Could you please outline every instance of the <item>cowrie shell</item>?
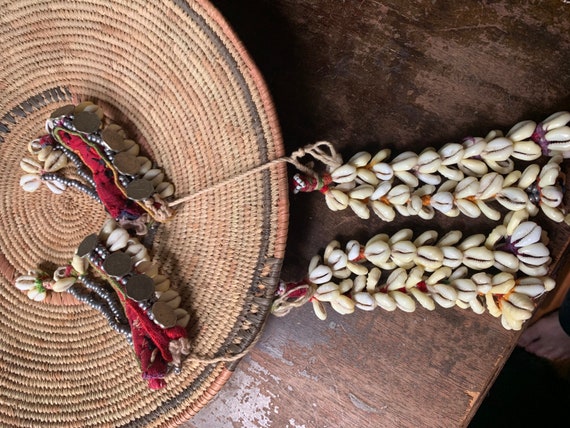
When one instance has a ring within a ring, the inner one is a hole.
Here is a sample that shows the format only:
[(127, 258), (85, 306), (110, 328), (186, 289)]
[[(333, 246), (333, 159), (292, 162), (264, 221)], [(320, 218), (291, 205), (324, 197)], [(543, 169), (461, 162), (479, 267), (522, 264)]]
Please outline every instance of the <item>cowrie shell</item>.
[(332, 277), (332, 271), (329, 266), (323, 265), (317, 265), (309, 274), (309, 281), (314, 284), (323, 284), (330, 281)]
[(393, 234), (391, 238), (387, 241), (391, 244), (395, 244), (393, 243), (401, 241), (406, 240), (410, 240), (413, 236), (413, 231), (408, 228), (404, 228), (406, 229), (401, 229), (397, 232)]
[(441, 182), (441, 178), (439, 175), (431, 174), (419, 173), (418, 171), (417, 176), (417, 178), (421, 181), (428, 184), (433, 185), (435, 186), (440, 184)]
[(404, 286), (408, 276), (404, 268), (397, 268), (392, 271), (389, 276), (387, 280), (386, 279), (387, 290), (392, 291), (390, 290), (395, 290), (406, 287)]
[(485, 311), (485, 309), (478, 298), (476, 298), (469, 301), (469, 304), (473, 312), (480, 315), (484, 313)]
[(415, 301), (408, 295), (400, 291), (394, 290), (396, 291), (390, 291), (389, 294), (394, 300), (398, 308), (405, 312), (411, 313), (415, 311), (416, 307)]
[(422, 152), (417, 159), (417, 171), (422, 174), (432, 174), (438, 171), (441, 164), (441, 159), (439, 154), (431, 149), (429, 149)]
[[(513, 171), (512, 171), (504, 177), (502, 187), (510, 187), (516, 183), (520, 178), (522, 175), (521, 171), (515, 170)], [(517, 186), (520, 187), (522, 186)]]
[(22, 291), (26, 291), (32, 289), (36, 284), (36, 277), (33, 275), (22, 275), (16, 279), (15, 284), (16, 288), (17, 288)]
[(461, 266), (452, 271), (452, 272), (449, 278), (449, 281), (452, 281), (456, 279), (463, 278), (467, 277), (468, 271), (467, 267), (463, 266)]
[(528, 197), (525, 191), (519, 188), (513, 187), (504, 188), (504, 189), (496, 195), (496, 200), (507, 209), (515, 211), (519, 210), (524, 209), (527, 203), (529, 202)]
[(477, 204), (466, 199), (456, 199), (455, 204), (462, 214), (468, 217), (472, 218), (476, 218), (481, 215), (481, 211)]
[(430, 197), (430, 205), (435, 209), (445, 214), (449, 212), (453, 209), (454, 205), (454, 199), (453, 195), (449, 192), (439, 192)]
[(484, 270), (488, 269), (492, 267), (494, 263), (494, 255), (492, 251), (484, 247), (472, 247), (467, 249), (463, 253), (463, 264), (468, 267), (472, 269), (479, 270)]
[(363, 152), (358, 152), (351, 157), (347, 163), (354, 166), (358, 168), (366, 166), (371, 159), (372, 157), (370, 153), (362, 151)]
[(322, 321), (326, 320), (327, 316), (327, 313), (325, 308), (323, 304), (319, 301), (315, 299), (313, 301), (312, 299), (312, 304), (313, 310), (316, 316)]
[(478, 159), (464, 158), (457, 164), (460, 170), (464, 172), (465, 175), (479, 177), (487, 173), (488, 171), (488, 167), (486, 163)]
[[(436, 270), (427, 278), (426, 283), (427, 284), (429, 285), (433, 285), (443, 280), (446, 280), (450, 276), (452, 271), (451, 268), (442, 266)], [(418, 278), (418, 283), (421, 279), (422, 278)]]
[(27, 146), (28, 152), (33, 155), (37, 157), (38, 153), (43, 149), (38, 138), (34, 140), (30, 141)]
[(492, 160), (498, 162), (503, 161), (509, 158), (513, 152), (514, 148), (513, 143), (510, 139), (503, 137), (498, 137), (488, 142), (486, 147), (482, 153), (481, 152), (481, 157), (486, 160)]
[(562, 126), (553, 129), (545, 133), (545, 138), (547, 141), (558, 142), (565, 142), (570, 140), (570, 127), (566, 126)]
[(161, 302), (165, 303), (173, 309), (178, 308), (181, 302), (181, 298), (178, 293), (178, 292), (171, 288), (171, 289), (168, 290), (160, 294), (158, 301)]
[(398, 205), (403, 205), (407, 202), (410, 197), (410, 188), (406, 185), (402, 184), (394, 187), (388, 192), (387, 197), (391, 204)]
[(349, 191), (348, 194), (350, 198), (354, 199), (363, 200), (369, 198), (374, 192), (374, 187), (370, 185), (366, 184), (362, 184)]
[(446, 299), (453, 301), (457, 300), (457, 291), (451, 286), (450, 285), (438, 283), (427, 287), (433, 292), (431, 293), (436, 293), (440, 295)]
[(41, 290), (37, 288), (31, 288), (28, 292), (27, 294), (28, 298), (32, 300), (37, 302), (42, 301), (46, 298), (46, 292)]
[(464, 178), (464, 174), (462, 171), (442, 164), (439, 168), (438, 171), (439, 173), (449, 180), (456, 181), (458, 182)]
[(337, 312), (343, 315), (353, 313), (355, 309), (355, 302), (348, 297), (344, 295), (340, 295), (339, 297), (331, 302), (331, 307)]
[(524, 221), (519, 224), (514, 230), (511, 235), (510, 239), (511, 243), (517, 247), (523, 247), (539, 242), (541, 238), (542, 234), (542, 229), (539, 225), (534, 222), (530, 221)]
[(421, 306), (430, 311), (435, 309), (435, 303), (433, 299), (427, 294), (423, 292), (416, 288), (413, 288), (409, 289), (410, 294), (416, 299)]
[(139, 156), (140, 152), (140, 145), (136, 144), (133, 140), (125, 139), (123, 142), (125, 149), (122, 151), (130, 155), (135, 157)]
[(527, 264), (522, 261), (521, 262), (519, 268), (519, 270), (527, 275), (532, 276), (543, 276), (547, 274), (548, 272), (548, 266), (545, 264), (536, 266)]
[(525, 309), (532, 312), (535, 308), (535, 304), (529, 296), (525, 294), (519, 293), (515, 291), (508, 295), (507, 300), (515, 306), (519, 308)]
[(502, 272), (493, 276), (491, 279), (491, 285), (490, 294), (505, 294), (509, 292), (516, 284), (516, 283), (512, 274), (506, 272)]
[(367, 276), (363, 275), (357, 275), (353, 282), (353, 292), (359, 292), (365, 289), (366, 285), (366, 280)]
[(380, 265), (386, 262), (390, 258), (391, 252), (390, 247), (388, 243), (380, 240), (377, 240), (365, 246), (364, 255), (366, 259), (375, 265)]
[[(155, 292), (163, 293), (167, 291), (171, 288), (171, 282), (169, 278), (164, 275), (158, 275), (158, 274), (153, 277), (151, 277), (153, 280), (154, 284)], [(148, 276), (149, 276), (148, 273), (144, 273)]]
[(477, 206), (483, 215), (484, 215), (488, 218), (496, 221), (500, 220), (501, 216), (500, 212), (492, 208), (483, 201), (477, 199), (476, 204)]
[(182, 308), (179, 307), (174, 310), (174, 312), (176, 316), (176, 325), (180, 326), (184, 328), (188, 325), (190, 318), (190, 316), (186, 310)]
[(80, 257), (76, 254), (75, 253), (71, 261), (71, 265), (76, 272), (80, 275), (84, 275), (87, 271), (89, 264), (88, 260), (89, 259)]
[(357, 178), (361, 180), (361, 181), (370, 185), (374, 186), (378, 185), (380, 181), (379, 179), (374, 172), (364, 168), (358, 168), (357, 171)]
[(337, 248), (332, 250), (326, 259), (326, 263), (334, 270), (338, 270), (346, 268), (347, 259), (347, 255), (341, 249)]
[(350, 277), (352, 275), (351, 271), (347, 268), (343, 268), (343, 269), (333, 271), (333, 277), (341, 279), (345, 279)]
[(436, 241), (438, 237), (438, 233), (433, 230), (429, 230), (422, 233), (413, 241), (414, 245), (418, 247), (424, 245), (430, 245), (436, 242)]
[(44, 170), (48, 172), (55, 172), (63, 168), (67, 165), (67, 158), (65, 154), (60, 150), (54, 150), (46, 157), (44, 165)]
[(491, 172), (482, 176), (478, 183), (478, 187), (475, 195), (480, 199), (484, 200), (493, 198), (496, 194), (500, 192), (503, 187), (503, 177), (495, 172)]
[(468, 248), (477, 247), (481, 245), (485, 242), (486, 238), (487, 237), (483, 234), (474, 234), (464, 239), (464, 240), (456, 247), (462, 251), (464, 251), (468, 249)]
[(368, 272), (368, 268), (364, 265), (348, 261), (347, 263), (347, 267), (350, 271), (356, 275), (366, 275)]
[(352, 261), (357, 260), (360, 256), (361, 246), (359, 242), (355, 240), (351, 240), (349, 241), (348, 241), (345, 248), (346, 248), (346, 253), (348, 257), (349, 260)]
[(374, 310), (376, 306), (376, 301), (374, 297), (369, 293), (364, 291), (362, 292), (354, 293), (352, 296), (355, 302), (355, 306), (361, 310), (370, 311)]
[(431, 295), (431, 296), (436, 303), (440, 306), (444, 308), (450, 308), (454, 306), (455, 306), (455, 300), (450, 300), (445, 298), (439, 294), (435, 293)]
[(547, 186), (541, 188), (541, 197), (540, 199), (541, 203), (554, 208), (558, 207), (562, 203), (563, 195), (561, 189), (556, 186)]
[(382, 149), (376, 153), (371, 159), (367, 164), (373, 166), (380, 162), (381, 162), (389, 157), (391, 153), (390, 149)]
[(354, 282), (352, 279), (346, 278), (347, 279), (343, 279), (338, 285), (340, 294), (344, 294), (351, 290), (353, 287)]
[(343, 192), (339, 190), (335, 189), (331, 189), (325, 193), (325, 200), (328, 207), (333, 211), (338, 211), (346, 209), (348, 206), (349, 200), (349, 196)]
[(375, 164), (372, 168), (372, 170), (375, 174), (378, 179), (385, 181), (391, 180), (394, 176), (394, 172), (392, 168), (389, 164), (381, 162), (382, 163)]
[(391, 189), (391, 183), (389, 182), (381, 182), (375, 189), (369, 199), (373, 201), (378, 200), (387, 194)]
[(393, 243), (391, 249), (390, 258), (399, 266), (408, 264), (414, 260), (416, 252), (416, 246), (412, 242), (405, 240), (407, 241), (400, 241)]
[(526, 285), (522, 284), (520, 285), (516, 285), (512, 290), (517, 293), (526, 295), (530, 297), (537, 297), (547, 292), (541, 282), (536, 284), (530, 284)]
[(39, 163), (34, 160), (30, 158), (24, 158), (20, 161), (20, 165), (21, 169), (27, 173), (33, 174), (37, 174), (41, 171), (42, 167)]
[(542, 151), (541, 147), (537, 144), (530, 140), (523, 141), (519, 141), (514, 143), (512, 157), (521, 160), (526, 161), (530, 161), (538, 159), (542, 155)]
[(502, 161), (496, 161), (488, 159), (486, 162), (487, 164), (492, 170), (501, 174), (507, 174), (514, 170), (514, 164), (513, 160), (509, 158), (509, 159)]
[(464, 153), (463, 158), (469, 158), (478, 156), (482, 153), (485, 148), (487, 144), (486, 140), (480, 137), (471, 137), (465, 139), (462, 144), (464, 149)]
[(439, 191), (437, 192), (450, 192), (454, 191), (458, 183), (458, 181), (450, 180), (446, 180), (441, 184), (437, 190)]
[(340, 244), (338, 240), (332, 240), (326, 247), (323, 256), (324, 260), (328, 260), (334, 250), (339, 249), (341, 248)]
[(471, 197), (476, 195), (479, 188), (479, 182), (476, 177), (467, 177), (457, 183), (454, 193), (455, 198), (460, 199)]
[(345, 164), (335, 169), (331, 174), (331, 177), (335, 183), (346, 183), (351, 182), (355, 180), (357, 175), (355, 166), (350, 164)]
[(387, 311), (393, 311), (398, 308), (397, 307), (395, 300), (387, 293), (382, 292), (378, 292), (374, 294), (374, 297), (378, 306)]
[(63, 194), (67, 187), (66, 184), (62, 183), (58, 181), (46, 181), (45, 183), (47, 188), (53, 193), (57, 195)]
[(487, 273), (483, 272), (479, 272), (471, 276), (471, 280), (473, 281), (476, 286), (479, 293), (484, 294), (488, 293), (491, 289), (492, 285), (492, 279)]
[(453, 286), (457, 288), (460, 291), (470, 292), (473, 291), (477, 291), (477, 288), (475, 284), (471, 279), (467, 278), (459, 278), (461, 279), (457, 279), (452, 282)]
[(379, 268), (375, 267), (370, 270), (366, 279), (366, 290), (371, 293), (374, 292), (377, 285), (380, 279), (381, 275), (381, 271)]
[(454, 269), (458, 267), (462, 264), (463, 259), (463, 255), (462, 251), (455, 247), (451, 246), (440, 246), (441, 250), (443, 254), (443, 265)]
[(411, 188), (416, 188), (419, 184), (419, 179), (415, 175), (408, 171), (397, 171), (399, 172), (395, 172), (395, 176), (403, 182), (403, 183)]
[(499, 137), (503, 137), (503, 134), (501, 130), (492, 130), (485, 136), (485, 140), (488, 142), (494, 139)]
[(42, 183), (42, 182), (39, 176), (35, 174), (26, 174), (20, 177), (19, 183), (23, 190), (29, 192), (33, 192), (39, 189)]
[(374, 235), (372, 238), (371, 237), (368, 241), (365, 246), (371, 245), (372, 244), (377, 241), (382, 241), (387, 242), (389, 241), (389, 237), (388, 234), (384, 233)]
[(160, 197), (164, 199), (169, 197), (173, 195), (174, 193), (174, 186), (172, 183), (166, 182), (163, 181), (156, 186), (155, 191), (155, 192), (159, 194)]
[(409, 269), (405, 283), (405, 288), (408, 289), (417, 286), (419, 282), (423, 280), (423, 278), (425, 271), (423, 267), (416, 264), (413, 268)]
[(561, 111), (552, 114), (545, 119), (541, 124), (544, 130), (549, 130), (563, 126), (570, 122), (570, 112), (565, 111)]
[(40, 162), (45, 162), (48, 157), (51, 153), (53, 149), (53, 147), (49, 145), (48, 146), (42, 147), (40, 145), (40, 147), (35, 154)]
[(448, 232), (443, 236), (441, 237), (437, 244), (439, 246), (451, 246), (456, 244), (461, 240), (462, 236), (462, 232), (458, 230), (453, 230)]
[(506, 137), (510, 139), (514, 142), (525, 140), (531, 137), (535, 130), (537, 125), (534, 121), (530, 120), (526, 120), (518, 123), (513, 126), (507, 133)]
[(58, 292), (63, 292), (67, 290), (76, 282), (76, 278), (74, 277), (65, 277), (67, 278), (62, 278), (57, 280), (52, 286), (53, 291)]
[(332, 282), (328, 282), (321, 285), (317, 288), (315, 292), (314, 297), (320, 301), (326, 302), (330, 302), (336, 299), (340, 296), (340, 293), (338, 285)]
[(537, 179), (540, 172), (540, 166), (536, 164), (531, 164), (522, 172), (521, 176), (518, 181), (518, 187), (525, 189), (534, 184)]
[(368, 219), (370, 216), (370, 211), (369, 209), (364, 202), (354, 199), (350, 199), (349, 202), (349, 206), (357, 216), (363, 219)]
[(441, 148), (438, 152), (441, 158), (443, 167), (449, 165), (456, 164), (460, 161), (463, 156), (464, 152), (464, 148), (461, 144), (453, 143), (448, 143)]
[(408, 171), (414, 168), (418, 163), (418, 156), (416, 153), (409, 151), (405, 151), (398, 155), (391, 161), (391, 165), (394, 172)]
[(485, 294), (485, 301), (487, 308), (488, 311), (492, 316), (497, 317), (501, 316), (501, 311), (497, 305), (492, 294), (490, 292)]
[(522, 210), (518, 211), (510, 212), (505, 216), (504, 225), (506, 225), (507, 233), (508, 235), (512, 235), (517, 227), (521, 224), (520, 223), (528, 219), (529, 215), (527, 211)]
[(528, 319), (532, 316), (532, 312), (528, 310), (516, 307), (513, 304), (506, 300), (502, 300), (500, 306), (502, 311), (504, 315), (515, 320), (523, 321)]
[(501, 251), (495, 251), (494, 253), (495, 261), (494, 266), (502, 271), (515, 273), (514, 272), (518, 271), (519, 267), (519, 260), (514, 254)]
[(545, 264), (550, 261), (550, 254), (548, 249), (541, 241), (536, 243), (532, 244), (519, 248), (517, 252), (517, 256), (520, 261), (528, 265), (536, 266)]
[(443, 265), (443, 260), (444, 258), (443, 253), (440, 248), (433, 246), (422, 246), (417, 248), (415, 257), (414, 258), (415, 263), (424, 267), (426, 271), (432, 272), (439, 268)]

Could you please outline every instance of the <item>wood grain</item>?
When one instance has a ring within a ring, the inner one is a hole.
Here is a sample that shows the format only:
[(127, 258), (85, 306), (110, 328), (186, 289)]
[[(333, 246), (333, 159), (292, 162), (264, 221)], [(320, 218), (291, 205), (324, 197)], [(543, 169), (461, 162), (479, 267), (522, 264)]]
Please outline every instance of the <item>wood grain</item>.
[[(301, 146), (320, 140), (331, 140), (346, 158), (357, 151), (390, 147), (396, 152), (434, 147), (469, 136), (483, 136), (492, 129), (506, 130), (523, 119), (541, 120), (554, 111), (570, 109), (570, 6), (561, 1), (429, 1), (251, 0), (247, 1), (219, 0), (214, 3), (237, 32), (263, 74), (274, 98), (288, 154)], [(217, 397), (184, 427), (466, 427), (516, 343), (518, 333), (503, 330), (498, 320), (487, 314), (480, 316), (458, 309), (417, 310), (414, 314), (375, 312), (344, 316), (332, 315), (321, 323), (306, 306), (281, 319), (271, 317), (257, 346), (238, 366), (235, 373)], [(405, 218), (389, 224), (376, 219), (364, 222), (349, 213), (329, 213), (320, 194), (292, 195), (288, 248), (282, 274), (284, 281), (302, 279), (309, 260), (331, 240), (365, 239), (379, 232), (392, 233), (406, 226), (421, 231), (432, 228), (441, 232), (458, 227), (467, 233), (492, 229), (492, 221), (438, 216), (430, 223), (417, 218)], [(569, 228), (539, 216), (537, 220), (549, 231), (554, 262), (560, 262), (569, 240)]]

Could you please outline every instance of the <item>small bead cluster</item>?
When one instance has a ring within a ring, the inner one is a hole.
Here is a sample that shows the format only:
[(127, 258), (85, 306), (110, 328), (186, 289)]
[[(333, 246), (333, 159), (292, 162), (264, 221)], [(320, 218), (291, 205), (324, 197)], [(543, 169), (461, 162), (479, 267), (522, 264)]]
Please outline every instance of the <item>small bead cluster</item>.
[[(384, 234), (376, 235), (364, 245), (350, 240), (343, 250), (338, 241), (331, 242), (324, 251), (323, 258), (316, 256), (311, 260), (303, 292), (312, 293), (310, 300), (319, 319), (326, 319), (325, 301), (337, 312), (348, 315), (358, 309), (370, 311), (378, 307), (388, 311), (399, 309), (410, 313), (416, 309), (416, 302), (428, 310), (435, 309), (436, 304), (446, 308), (457, 306), (481, 314), (487, 309), (493, 316), (500, 317), (504, 328), (519, 330), (525, 320), (531, 317), (534, 306), (532, 299), (553, 288), (555, 282), (546, 276), (551, 259), (546, 245), (548, 237), (536, 223), (526, 220), (526, 213), (517, 212), (508, 215), (504, 224), (496, 227), (488, 236), (478, 234), (462, 239), (461, 231), (452, 231), (439, 238), (436, 231), (427, 231), (413, 239), (413, 232), (407, 228), (391, 236)], [(299, 290), (299, 284), (291, 284), (282, 290), (283, 295), (289, 290)], [(503, 272), (494, 274), (486, 272), (494, 268)], [(519, 271), (529, 276), (517, 277)]]
[[(373, 156), (366, 152), (357, 153), (347, 163), (331, 168), (331, 172), (320, 177), (314, 177), (298, 174), (294, 177), (294, 187), (297, 192), (319, 190), (324, 193), (327, 205), (334, 212), (350, 207), (360, 218), (369, 219), (371, 211), (384, 221), (392, 221), (398, 213), (404, 216), (419, 216), (424, 219), (432, 219), (437, 211), (452, 217), (462, 214), (474, 218), (484, 215), (493, 220), (499, 220), (502, 214), (490, 204), (495, 201), (510, 211), (526, 210), (530, 215), (536, 215), (540, 209), (555, 222), (570, 221), (570, 217), (561, 206), (563, 197), (563, 182), (560, 172), (560, 164), (565, 156), (570, 155), (570, 116), (570, 112), (557, 112), (538, 124), (529, 120), (518, 123), (504, 136), (501, 131), (492, 131), (485, 137), (468, 137), (461, 143), (449, 143), (438, 150), (427, 148), (419, 154), (409, 151), (400, 154), (388, 162), (391, 150), (383, 149)], [(531, 164), (522, 171), (515, 170), (515, 161), (534, 161), (543, 155), (551, 156), (550, 161), (542, 167), (537, 164)]]

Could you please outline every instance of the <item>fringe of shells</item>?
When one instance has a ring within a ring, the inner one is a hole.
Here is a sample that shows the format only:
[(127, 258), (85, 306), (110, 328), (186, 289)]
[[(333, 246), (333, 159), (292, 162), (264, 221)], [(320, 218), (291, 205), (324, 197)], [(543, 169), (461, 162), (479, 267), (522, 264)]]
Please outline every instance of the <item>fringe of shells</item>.
[[(439, 238), (437, 232), (429, 230), (414, 238), (411, 229), (404, 229), (391, 236), (380, 234), (373, 237), (364, 245), (354, 240), (348, 242), (343, 250), (338, 241), (332, 241), (326, 248), (322, 257), (316, 256), (311, 260), (306, 281), (309, 286), (310, 301), (317, 316), (324, 321), (327, 315), (324, 303), (329, 303), (332, 309), (341, 314), (349, 314), (357, 309), (369, 311), (379, 308), (389, 311), (398, 309), (408, 312), (414, 312), (418, 303), (427, 310), (434, 310), (437, 305), (446, 308), (456, 306), (482, 314), (487, 310), (493, 317), (500, 317), (503, 328), (519, 330), (536, 308), (533, 299), (554, 288), (554, 280), (546, 276), (551, 259), (547, 246), (548, 237), (539, 225), (527, 219), (527, 213), (518, 212), (508, 214), (504, 224), (496, 227), (488, 236), (477, 234), (462, 239), (462, 232), (454, 230)], [(516, 272), (521, 272), (529, 276), (517, 277)], [(498, 273), (488, 273), (495, 267)]]

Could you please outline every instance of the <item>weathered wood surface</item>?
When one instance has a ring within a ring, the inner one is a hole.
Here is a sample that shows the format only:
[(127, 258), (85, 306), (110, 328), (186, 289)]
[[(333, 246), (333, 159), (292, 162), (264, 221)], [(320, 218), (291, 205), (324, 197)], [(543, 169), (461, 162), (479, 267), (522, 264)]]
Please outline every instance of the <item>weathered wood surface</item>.
[[(431, 1), (247, 0), (214, 1), (244, 43), (263, 74), (274, 97), (288, 153), (306, 144), (321, 140), (331, 140), (346, 158), (358, 150), (388, 147), (398, 151), (437, 147), (469, 135), (484, 136), (490, 129), (506, 130), (522, 119), (541, 120), (554, 111), (570, 108), (570, 5), (560, 1)], [(414, 314), (376, 311), (343, 317), (331, 314), (325, 323), (318, 320), (308, 305), (281, 319), (270, 317), (261, 340), (239, 367), (219, 395), (184, 427), (448, 427), (466, 426), (515, 345), (518, 334), (501, 329), (500, 322), (487, 314), (480, 316), (458, 309), (417, 310)], [(460, 228), (467, 232), (489, 230), (494, 226), (488, 221), (438, 216), (430, 223), (414, 217), (387, 224), (378, 220), (360, 221), (352, 213), (329, 213), (320, 194), (291, 196), (290, 236), (282, 276), (285, 281), (302, 279), (311, 256), (321, 251), (330, 240), (365, 239), (381, 231), (391, 233), (405, 226), (418, 231), (434, 228), (439, 231)], [(538, 218), (552, 236), (551, 249), (557, 262), (568, 243), (569, 228)]]

